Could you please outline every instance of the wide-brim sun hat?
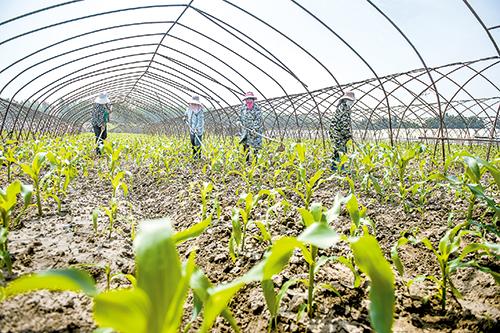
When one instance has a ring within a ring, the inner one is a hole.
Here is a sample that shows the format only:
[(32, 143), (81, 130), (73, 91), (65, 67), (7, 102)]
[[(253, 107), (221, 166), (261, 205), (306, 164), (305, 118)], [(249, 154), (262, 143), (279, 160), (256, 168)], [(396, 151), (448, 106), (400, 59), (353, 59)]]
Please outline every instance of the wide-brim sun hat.
[(202, 102), (201, 104), (200, 100), (199, 96), (194, 95), (196, 96), (192, 96), (191, 100), (187, 103), (191, 104), (202, 105)]
[(95, 103), (100, 104), (109, 104), (110, 102), (110, 100), (107, 93), (105, 92), (101, 92), (98, 97), (95, 99)]
[(257, 98), (254, 94), (253, 92), (249, 92), (245, 93), (245, 94), (242, 99), (243, 101), (249, 99), (251, 99), (256, 100)]
[(345, 94), (341, 96), (339, 100), (347, 99), (353, 101), (355, 101), (355, 93), (352, 91), (347, 91), (344, 93)]

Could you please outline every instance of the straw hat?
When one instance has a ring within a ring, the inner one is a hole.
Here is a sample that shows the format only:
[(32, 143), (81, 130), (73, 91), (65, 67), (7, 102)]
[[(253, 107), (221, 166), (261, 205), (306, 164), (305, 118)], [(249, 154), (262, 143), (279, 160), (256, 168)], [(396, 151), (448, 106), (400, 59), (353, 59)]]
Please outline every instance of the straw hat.
[(110, 100), (108, 96), (107, 92), (101, 92), (97, 98), (95, 99), (95, 103), (100, 104), (109, 104), (110, 102)]
[(194, 95), (188, 103), (191, 104), (202, 105), (200, 101), (200, 100), (199, 96), (195, 95)]
[(244, 95), (242, 100), (252, 99), (255, 100), (258, 98), (252, 93), (254, 92), (246, 92), (248, 93), (244, 93), (246, 94)]
[(340, 100), (347, 99), (353, 101), (355, 101), (355, 95), (353, 91), (346, 91), (344, 95), (340, 98)]

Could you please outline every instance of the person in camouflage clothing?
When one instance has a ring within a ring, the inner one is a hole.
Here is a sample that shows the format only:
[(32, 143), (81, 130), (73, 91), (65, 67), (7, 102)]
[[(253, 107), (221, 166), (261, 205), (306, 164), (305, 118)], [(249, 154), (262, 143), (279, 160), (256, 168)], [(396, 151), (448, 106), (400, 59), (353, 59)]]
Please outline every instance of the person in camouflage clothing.
[(341, 153), (344, 154), (347, 152), (347, 143), (352, 137), (351, 112), (351, 108), (355, 100), (354, 92), (348, 91), (340, 99), (337, 107), (330, 124), (329, 133), (332, 142), (333, 150), (333, 155), (331, 169), (335, 171), (338, 167), (340, 160)]
[(256, 155), (262, 146), (262, 138), (263, 128), (262, 113), (260, 108), (256, 102), (256, 96), (251, 92), (247, 92), (243, 98), (243, 104), (240, 110), (240, 118), (239, 123), (241, 128), (240, 135), (240, 143), (243, 145), (246, 157), (248, 163), (250, 160), (250, 149)]
[(107, 137), (107, 128), (106, 126), (109, 121), (109, 113), (111, 112), (112, 108), (111, 102), (106, 92), (102, 92), (95, 100), (94, 106), (92, 112), (91, 122), (96, 139), (96, 154), (100, 155), (102, 150), (103, 142)]

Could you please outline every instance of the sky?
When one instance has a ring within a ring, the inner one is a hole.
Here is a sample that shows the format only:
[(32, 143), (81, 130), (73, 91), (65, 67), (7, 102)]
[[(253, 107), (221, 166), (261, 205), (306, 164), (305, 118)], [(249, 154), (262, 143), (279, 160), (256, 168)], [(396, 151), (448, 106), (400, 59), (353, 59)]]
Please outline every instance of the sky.
[[(195, 0), (176, 25), (172, 25), (182, 12), (187, 1), (85, 0), (0, 25), (0, 97), (21, 100), (38, 98), (51, 102), (89, 85), (96, 88), (83, 91), (81, 96), (89, 98), (106, 87), (96, 86), (111, 74), (121, 81), (111, 92), (118, 98), (129, 96), (152, 98), (132, 89), (151, 59), (163, 34), (171, 28), (156, 56), (148, 75), (143, 76), (141, 90), (159, 84), (151, 76), (159, 75), (165, 78), (161, 87), (177, 101), (188, 100), (191, 93), (197, 93), (214, 107), (238, 103), (241, 91), (254, 90), (261, 99), (306, 92), (304, 85), (311, 90), (407, 71), (423, 67), (423, 63), (399, 32), (365, 0), (305, 0), (296, 1), (334, 31), (337, 36), (293, 2), (286, 0), (234, 0), (229, 3), (218, 0)], [(419, 51), (426, 64), (431, 67), (494, 56), (496, 51), (485, 32), (461, 0), (372, 0), (399, 27)], [(49, 0), (0, 0), (0, 22), (39, 9), (64, 2)], [(488, 27), (500, 25), (500, 0), (469, 0)], [(171, 7), (144, 9), (104, 15), (57, 26), (8, 41), (12, 37), (52, 24), (117, 9), (168, 3)], [(137, 25), (98, 32), (65, 42), (12, 65), (16, 61), (42, 48), (70, 37), (110, 26), (153, 21), (157, 23)], [(498, 97), (498, 91), (489, 84), (478, 84), (475, 97)], [(483, 72), (493, 83), (500, 84), (500, 66), (493, 66)], [(149, 35), (84, 48), (90, 45), (115, 39), (145, 34)], [(463, 71), (454, 78), (463, 83), (471, 76)], [(500, 45), (500, 28), (491, 31), (493, 36)], [(88, 74), (107, 69), (113, 71), (106, 74)], [(255, 17), (244, 13), (232, 4), (242, 7)], [(242, 41), (229, 34), (224, 28), (240, 36)], [(190, 65), (188, 72), (179, 62)], [(203, 12), (219, 24), (212, 23)], [(346, 41), (353, 51), (338, 38)]]

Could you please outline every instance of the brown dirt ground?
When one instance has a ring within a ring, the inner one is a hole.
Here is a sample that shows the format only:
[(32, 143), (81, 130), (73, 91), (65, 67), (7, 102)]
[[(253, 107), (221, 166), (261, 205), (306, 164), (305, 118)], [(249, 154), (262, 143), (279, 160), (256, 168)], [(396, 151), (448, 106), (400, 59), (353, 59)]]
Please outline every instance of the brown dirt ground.
[[(94, 235), (90, 216), (93, 209), (106, 204), (109, 199), (110, 185), (92, 173), (87, 179), (77, 178), (64, 202), (62, 215), (55, 214), (56, 206), (45, 204), (45, 216), (39, 219), (32, 208), (24, 218), (22, 226), (10, 232), (10, 247), (14, 260), (14, 277), (27, 273), (52, 268), (64, 268), (70, 266), (95, 265), (87, 267), (102, 289), (105, 284), (104, 271), (99, 267), (109, 263), (113, 273), (134, 273), (134, 266), (130, 223), (136, 223), (143, 219), (169, 216), (178, 230), (188, 227), (200, 219), (199, 184), (206, 180), (199, 175), (200, 165), (181, 169), (167, 181), (156, 179), (143, 170), (129, 170), (135, 175), (128, 200), (132, 203), (131, 208), (123, 202), (120, 206), (120, 215), (110, 239), (107, 232), (107, 218), (102, 214), (99, 218), (99, 236)], [(459, 304), (450, 299), (447, 313), (441, 313), (437, 301), (428, 297), (434, 293), (433, 285), (427, 282), (416, 283), (408, 290), (403, 282), (419, 274), (438, 273), (438, 266), (431, 254), (423, 247), (407, 245), (400, 253), (407, 270), (403, 279), (396, 272), (396, 309), (394, 332), (498, 332), (500, 316), (500, 289), (489, 275), (472, 269), (463, 270), (454, 276), (455, 285), (464, 294)], [(352, 288), (353, 278), (351, 272), (339, 263), (329, 262), (323, 266), (315, 279), (319, 282), (331, 284), (340, 292), (341, 298), (326, 290), (320, 290), (316, 295), (316, 317), (310, 320), (305, 316), (297, 322), (297, 309), (306, 299), (306, 290), (301, 284), (291, 287), (283, 300), (278, 331), (286, 332), (369, 332), (367, 281), (359, 288)], [(92, 318), (92, 300), (88, 297), (68, 292), (63, 293), (42, 291), (9, 299), (0, 305), (0, 332), (91, 332), (95, 327)], [(179, 251), (183, 257), (189, 249), (197, 248), (197, 263), (214, 283), (228, 281), (245, 273), (263, 256), (266, 246), (249, 237), (246, 251), (234, 264), (229, 257), (227, 247), (231, 230), (230, 213), (237, 200), (236, 189), (243, 184), (238, 178), (232, 176), (224, 186), (218, 186), (214, 191), (224, 207), (221, 218), (199, 237), (180, 245)], [(398, 239), (400, 232), (416, 227), (434, 243), (445, 233), (448, 212), (462, 210), (465, 204), (438, 192), (430, 201), (423, 216), (417, 213), (405, 214), (396, 204), (380, 204), (374, 196), (359, 195), (359, 201), (368, 207), (368, 216), (376, 225), (377, 237), (388, 258), (391, 245)], [(231, 308), (243, 332), (266, 332), (269, 316), (259, 284), (245, 286), (232, 301)], [(300, 234), (301, 226), (298, 217), (292, 210), (285, 215), (280, 209), (271, 224), (272, 237)], [(278, 287), (291, 278), (307, 277), (307, 268), (299, 253), (293, 255), (288, 266), (275, 280)], [(337, 182), (324, 183), (313, 198), (328, 207), (337, 192), (348, 190)], [(333, 225), (337, 231), (347, 233), (349, 228), (349, 217), (345, 214)], [(328, 256), (345, 254), (348, 246), (341, 245), (320, 253)], [(229, 325), (219, 317), (214, 327), (213, 332), (230, 332)], [(125, 280), (114, 280), (111, 288), (128, 285)], [(253, 226), (248, 233), (257, 236), (258, 230)], [(186, 322), (190, 316), (188, 304), (185, 315)], [(256, 218), (263, 214), (262, 210), (257, 210)], [(292, 202), (299, 204), (296, 197)], [(195, 323), (192, 331), (200, 324)]]

